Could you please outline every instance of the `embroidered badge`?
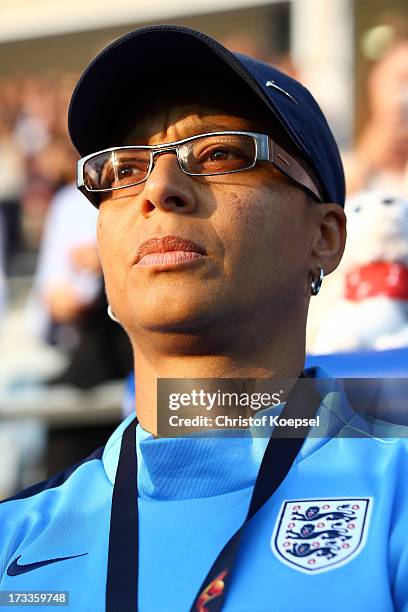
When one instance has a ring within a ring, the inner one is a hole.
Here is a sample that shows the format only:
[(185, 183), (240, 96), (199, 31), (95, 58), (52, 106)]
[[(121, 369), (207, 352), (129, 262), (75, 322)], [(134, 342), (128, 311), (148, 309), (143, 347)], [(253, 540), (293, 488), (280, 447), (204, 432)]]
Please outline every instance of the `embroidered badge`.
[(366, 539), (372, 504), (372, 498), (329, 498), (286, 501), (283, 505), (272, 536), (271, 542), (272, 550), (279, 560), (295, 569), (307, 573), (317, 573), (334, 569), (349, 562), (362, 550)]

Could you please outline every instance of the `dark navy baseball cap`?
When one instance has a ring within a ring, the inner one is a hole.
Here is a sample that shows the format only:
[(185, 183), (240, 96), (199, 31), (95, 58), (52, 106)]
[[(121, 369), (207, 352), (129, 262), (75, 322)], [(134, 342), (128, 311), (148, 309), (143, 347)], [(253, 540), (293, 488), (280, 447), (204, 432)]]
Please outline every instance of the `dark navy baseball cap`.
[(244, 91), (269, 111), (307, 167), (311, 168), (321, 187), (323, 200), (344, 206), (345, 196), (345, 184), (343, 168), (338, 148), (332, 133), (320, 108), (310, 92), (297, 81), (272, 66), (245, 55), (231, 52), (211, 37), (189, 28), (173, 25), (154, 25), (132, 31), (110, 44), (87, 67), (77, 83), (70, 103), (68, 125), (72, 142), (82, 157), (120, 143), (113, 141), (121, 123), (130, 112), (136, 121), (139, 107), (148, 103), (148, 91), (155, 91), (155, 95), (160, 95), (160, 86), (166, 87), (166, 94), (174, 76), (175, 88), (184, 82), (187, 90), (190, 79), (203, 79), (203, 102), (211, 82), (225, 84), (226, 95), (237, 96)]

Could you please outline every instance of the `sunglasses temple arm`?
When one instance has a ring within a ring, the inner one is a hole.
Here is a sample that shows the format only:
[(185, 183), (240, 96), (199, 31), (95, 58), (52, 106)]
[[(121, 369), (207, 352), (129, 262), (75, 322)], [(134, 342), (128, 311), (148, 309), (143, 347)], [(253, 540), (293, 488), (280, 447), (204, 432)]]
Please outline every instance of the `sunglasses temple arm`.
[(319, 202), (325, 201), (315, 183), (297, 160), (288, 153), (274, 141), (269, 137), (269, 161), (279, 170), (288, 177), (311, 193)]

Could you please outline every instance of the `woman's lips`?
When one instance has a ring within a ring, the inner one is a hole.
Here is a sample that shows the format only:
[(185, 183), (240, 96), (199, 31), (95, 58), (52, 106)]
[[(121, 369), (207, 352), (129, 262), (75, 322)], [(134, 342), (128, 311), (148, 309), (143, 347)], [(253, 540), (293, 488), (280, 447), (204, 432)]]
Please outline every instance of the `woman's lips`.
[(171, 251), (163, 253), (159, 252), (154, 253), (150, 253), (144, 256), (138, 261), (137, 265), (140, 266), (165, 265), (171, 264), (175, 265), (189, 262), (206, 257), (203, 254), (195, 252), (185, 251)]
[(199, 245), (189, 240), (175, 236), (169, 235), (159, 238), (157, 237), (151, 238), (142, 243), (137, 250), (134, 262), (137, 266), (147, 267), (148, 266), (175, 266), (183, 264), (188, 264), (204, 258), (207, 252)]

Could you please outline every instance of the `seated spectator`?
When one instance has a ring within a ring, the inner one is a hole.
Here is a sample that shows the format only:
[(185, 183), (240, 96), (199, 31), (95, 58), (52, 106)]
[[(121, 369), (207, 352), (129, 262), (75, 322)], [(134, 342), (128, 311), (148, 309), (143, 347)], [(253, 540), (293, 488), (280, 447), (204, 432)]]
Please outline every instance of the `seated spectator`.
[(52, 201), (47, 218), (29, 305), (30, 318), (37, 333), (46, 340), (59, 346), (70, 353), (70, 364), (62, 374), (46, 382), (50, 384), (66, 384), (85, 389), (106, 381), (125, 377), (131, 369), (131, 355), (129, 343), (121, 327), (111, 321), (107, 314), (107, 307), (96, 243), (96, 225), (97, 211), (83, 197), (72, 184), (59, 191)]
[(373, 188), (408, 194), (408, 34), (398, 37), (381, 58), (372, 68), (368, 78), (367, 88), (368, 104), (368, 119), (352, 155), (345, 157), (346, 182), (349, 194), (362, 189)]
[(88, 260), (83, 266), (81, 254), (85, 248), (91, 250), (96, 248), (96, 226), (97, 210), (83, 202), (83, 197), (73, 185), (67, 185), (58, 192), (51, 202), (46, 221), (41, 243), (37, 269), (34, 277), (31, 304), (35, 305), (33, 321), (37, 334), (46, 338), (52, 323), (63, 324), (73, 319), (97, 297), (101, 284), (101, 278), (98, 263), (94, 264), (94, 269), (90, 269)]

